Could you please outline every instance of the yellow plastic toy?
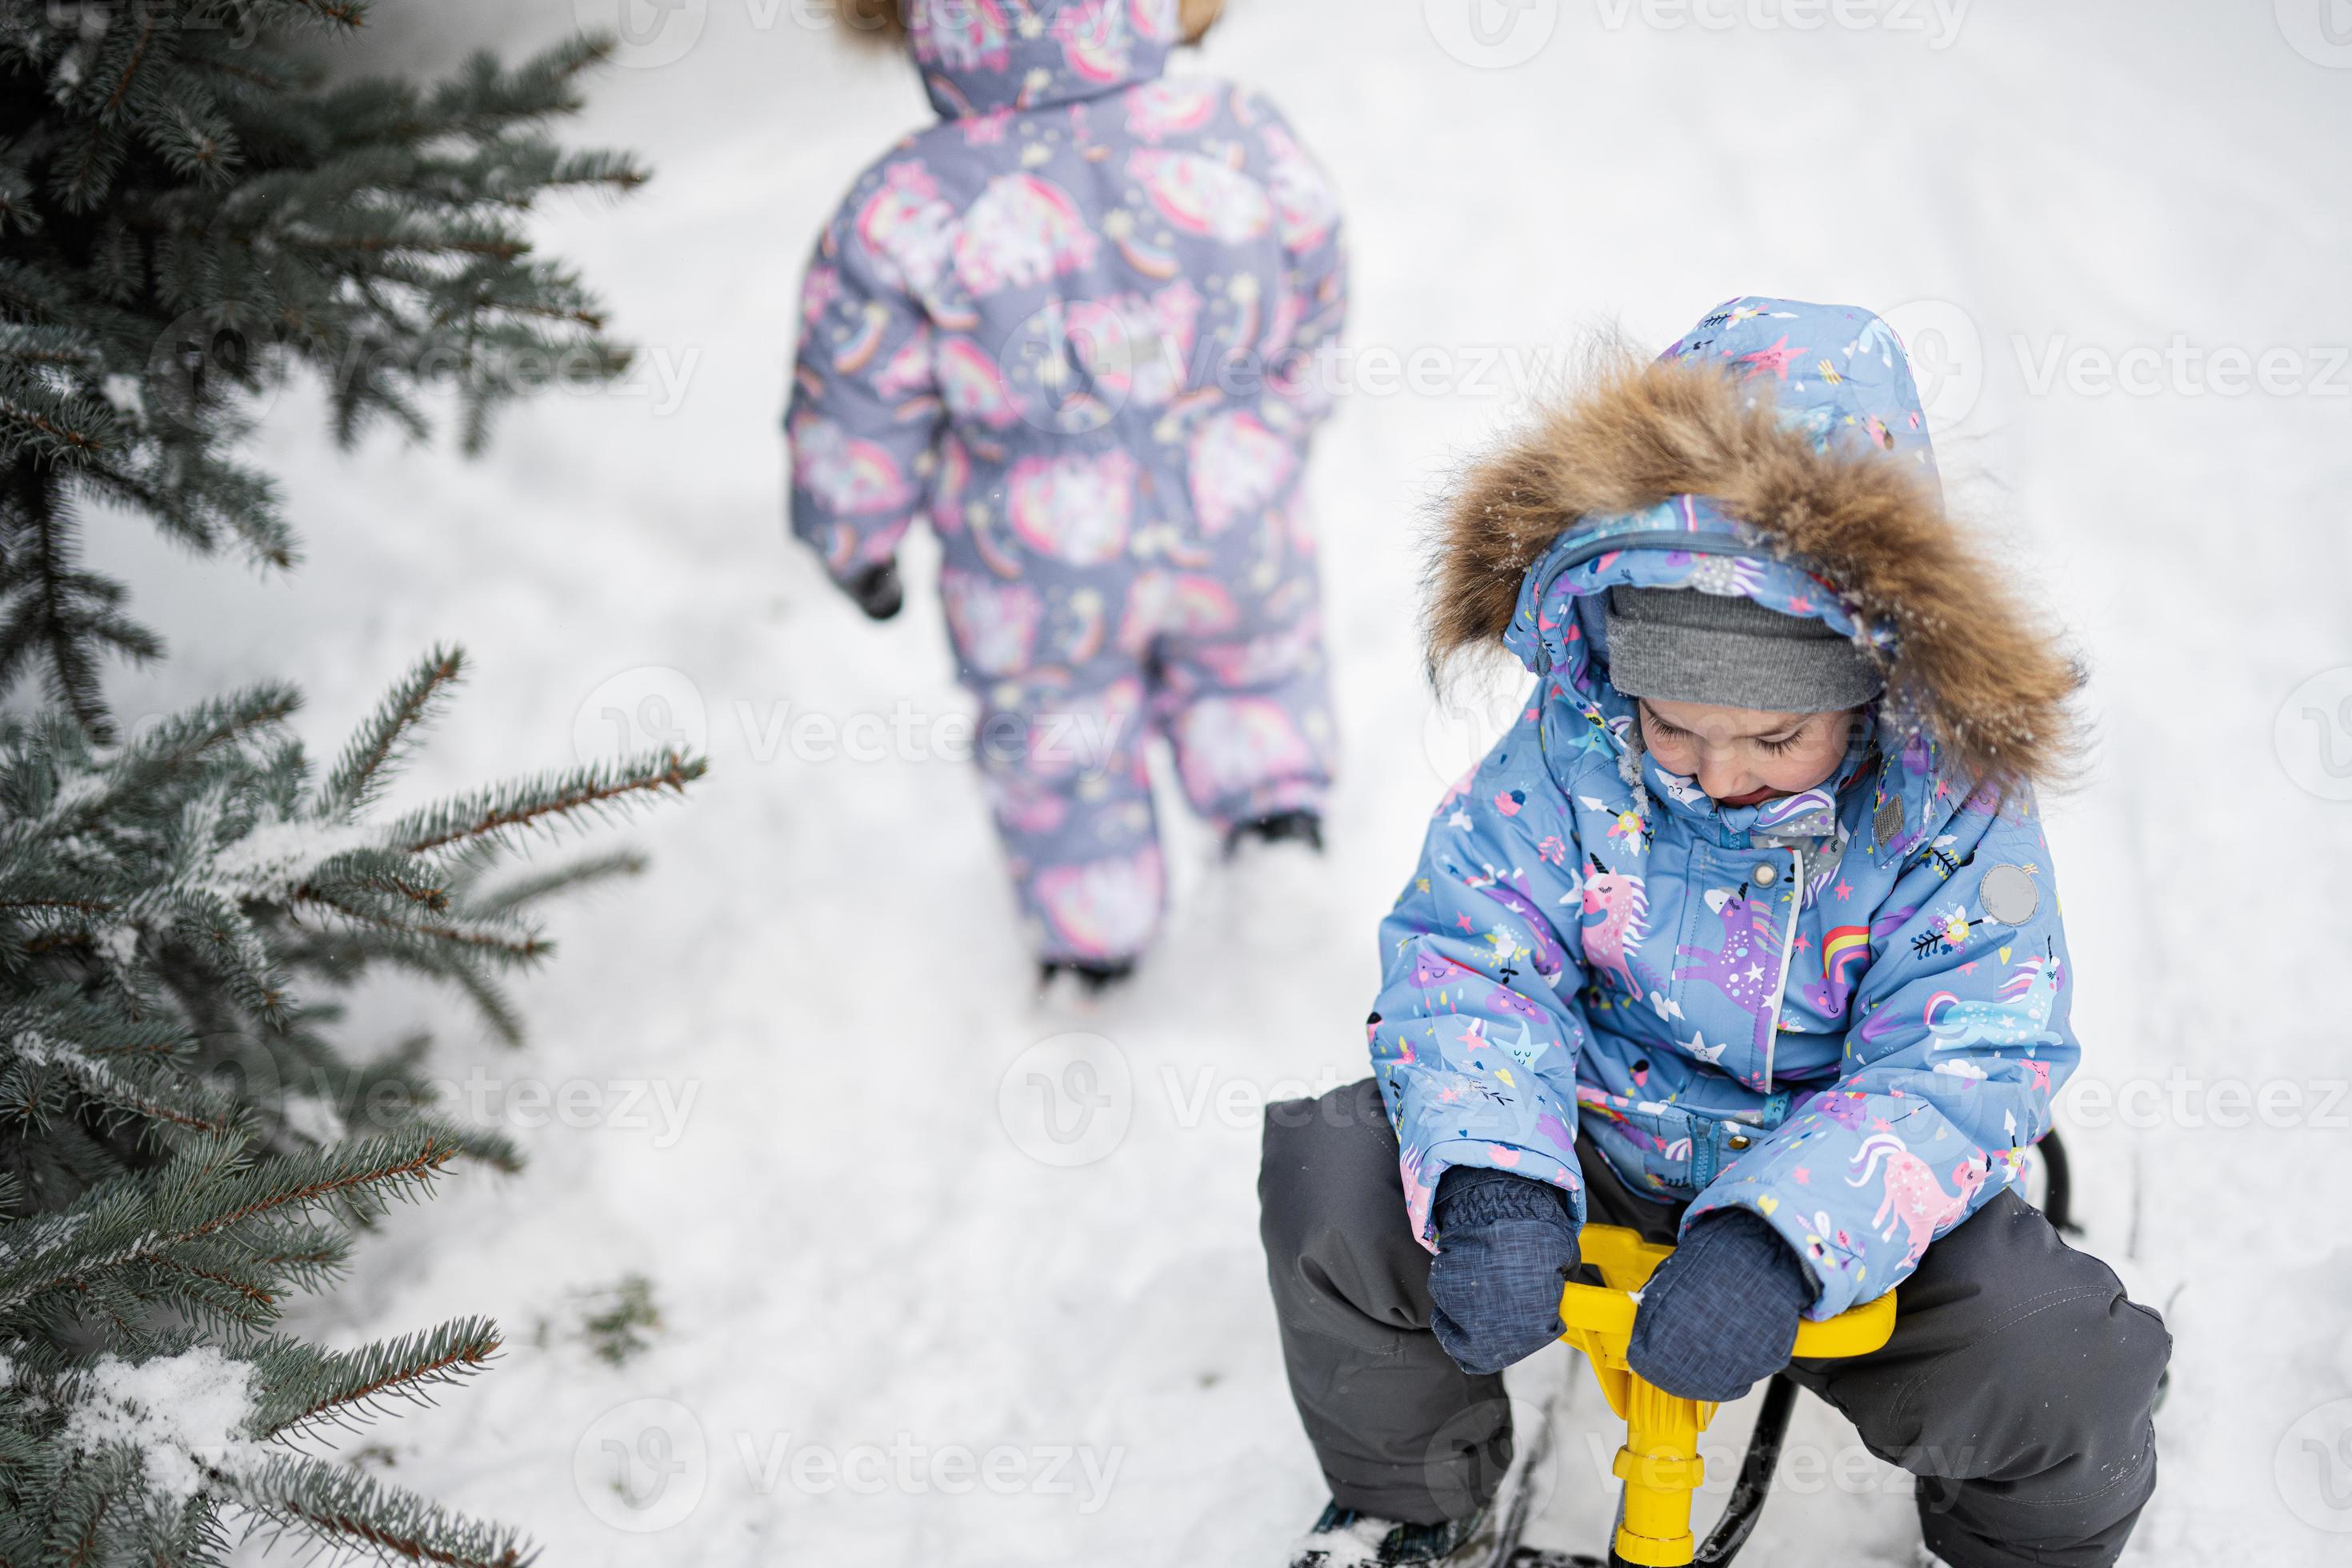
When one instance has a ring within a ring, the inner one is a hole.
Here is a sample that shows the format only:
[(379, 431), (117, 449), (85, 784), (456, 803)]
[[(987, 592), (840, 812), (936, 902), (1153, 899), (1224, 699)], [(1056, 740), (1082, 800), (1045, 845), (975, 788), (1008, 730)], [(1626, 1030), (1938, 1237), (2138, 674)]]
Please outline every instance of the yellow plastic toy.
[[(1612, 1467), (1624, 1487), (1611, 1563), (1670, 1568), (1698, 1562), (1700, 1548), (1692, 1532), (1692, 1497), (1705, 1478), (1697, 1440), (1716, 1414), (1717, 1405), (1672, 1395), (1633, 1373), (1625, 1358), (1638, 1305), (1633, 1297), (1674, 1248), (1645, 1242), (1633, 1230), (1588, 1224), (1579, 1238), (1582, 1260), (1599, 1270), (1606, 1285), (1569, 1284), (1559, 1308), (1565, 1340), (1580, 1350), (1593, 1369), (1610, 1406), (1627, 1424), (1627, 1436)], [(1894, 1329), (1896, 1312), (1895, 1292), (1825, 1321), (1801, 1323), (1793, 1350), (1795, 1358), (1827, 1359), (1867, 1354), (1885, 1346)], [(1707, 1562), (1726, 1563), (1743, 1542), (1761, 1498), (1735, 1496), (1724, 1527), (1709, 1541)], [(1792, 1389), (1776, 1378), (1767, 1402), (1779, 1404), (1766, 1417), (1784, 1428)], [(1767, 1475), (1773, 1455), (1762, 1457)]]

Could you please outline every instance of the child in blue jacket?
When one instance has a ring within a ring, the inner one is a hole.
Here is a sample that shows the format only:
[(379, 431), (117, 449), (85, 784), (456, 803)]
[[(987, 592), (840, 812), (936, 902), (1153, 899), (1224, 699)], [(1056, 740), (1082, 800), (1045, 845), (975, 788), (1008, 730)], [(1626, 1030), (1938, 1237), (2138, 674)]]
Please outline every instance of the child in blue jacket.
[(893, 147), (861, 176), (821, 238), (807, 277), (791, 410), (792, 528), (867, 615), (887, 619), (901, 606), (897, 548), (914, 520), (927, 518), (943, 544), (940, 592), (961, 679), (981, 706), (976, 748), (1032, 942), (1048, 979), (1066, 970), (1096, 989), (1125, 975), (1157, 931), (1165, 881), (1145, 760), (1154, 735), (1169, 737), (1187, 801), (1228, 837), (1318, 844), (1334, 743), (1311, 527), (1300, 497), (1309, 437), (1323, 416), (1347, 301), (1339, 216), (1332, 189), (1277, 111), (1255, 94), (1210, 78), (1162, 76), (1172, 46), (1200, 38), (1220, 9), (1213, 0), (861, 0), (853, 10), (908, 47), (940, 121)]
[(1430, 611), (1435, 658), (1499, 640), (1537, 677), (1519, 722), (1438, 806), (1417, 872), (1382, 927), (1384, 984), (1369, 1027), (1376, 1079), (1269, 1110), (1262, 1184), (1265, 1238), (1294, 1393), (1334, 1495), (1297, 1563), (1474, 1562), (1512, 1449), (1498, 1373), (1558, 1336), (1557, 1300), (1588, 1218), (1679, 1241), (1640, 1305), (1630, 1358), (1645, 1378), (1682, 1396), (1727, 1401), (1787, 1363), (1796, 1329), (1901, 1287), (1897, 1331), (1876, 1355), (1791, 1369), (1853, 1418), (1871, 1451), (1916, 1472), (1926, 1545), (1952, 1568), (2113, 1563), (2155, 1483), (2151, 1411), (2170, 1341), (2101, 1262), (2069, 1248), (2016, 1188), (2077, 1055), (2061, 903), (2032, 788), (2065, 766), (2076, 671), (1948, 523), (1905, 352), (1886, 324), (1864, 310), (1747, 298), (1720, 307), (1653, 365), (1627, 364), (1475, 466), (1450, 508)]

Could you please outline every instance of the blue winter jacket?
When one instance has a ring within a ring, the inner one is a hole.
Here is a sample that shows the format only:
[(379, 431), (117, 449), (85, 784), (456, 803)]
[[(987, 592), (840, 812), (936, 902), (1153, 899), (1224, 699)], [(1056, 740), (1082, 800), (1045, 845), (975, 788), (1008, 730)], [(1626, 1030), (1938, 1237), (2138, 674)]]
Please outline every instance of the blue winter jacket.
[[(1868, 311), (1743, 299), (1718, 309), (1653, 367), (1628, 370), (1474, 469), (1452, 509), (1434, 615), (1441, 641), (1494, 632), (1538, 678), (1518, 722), (1438, 806), (1416, 875), (1382, 926), (1384, 984), (1369, 1031), (1376, 1070), (1399, 1135), (1409, 1211), (1426, 1243), (1431, 1194), (1451, 1165), (1494, 1166), (1559, 1184), (1582, 1214), (1580, 1130), (1634, 1190), (1690, 1201), (1690, 1218), (1733, 1205), (1759, 1213), (1811, 1264), (1822, 1318), (1878, 1295), (1907, 1276), (1929, 1243), (2014, 1180), (2076, 1058), (2059, 898), (2030, 779), (2055, 765), (2073, 671), (1946, 523), (1918, 397), (1896, 335)], [(1752, 807), (1722, 806), (1642, 751), (1632, 703), (1608, 684), (1604, 591), (1615, 584), (1736, 594), (1853, 635), (1886, 667), (1890, 692), (1827, 784)]]

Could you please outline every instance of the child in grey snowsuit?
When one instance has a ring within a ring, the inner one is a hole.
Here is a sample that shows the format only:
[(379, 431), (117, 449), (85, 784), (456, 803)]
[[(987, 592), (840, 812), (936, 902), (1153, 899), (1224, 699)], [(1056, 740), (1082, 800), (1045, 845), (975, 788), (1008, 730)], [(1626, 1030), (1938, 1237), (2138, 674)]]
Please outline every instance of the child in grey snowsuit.
[(1165, 886), (1145, 758), (1154, 735), (1169, 737), (1187, 801), (1228, 837), (1318, 841), (1334, 742), (1311, 531), (1299, 495), (1309, 436), (1321, 419), (1347, 301), (1338, 210), (1330, 186), (1270, 104), (1222, 80), (1162, 76), (1171, 47), (1207, 29), (1217, 5), (1181, 0), (906, 0), (875, 16), (908, 47), (941, 121), (898, 144), (860, 178), (821, 238), (806, 282), (792, 407), (792, 528), (869, 615), (887, 619), (901, 603), (895, 552), (914, 519), (927, 517), (943, 543), (942, 596), (962, 681), (980, 701), (977, 751), (1031, 938), (1049, 976), (1065, 967), (1098, 984), (1122, 975), (1156, 933)]

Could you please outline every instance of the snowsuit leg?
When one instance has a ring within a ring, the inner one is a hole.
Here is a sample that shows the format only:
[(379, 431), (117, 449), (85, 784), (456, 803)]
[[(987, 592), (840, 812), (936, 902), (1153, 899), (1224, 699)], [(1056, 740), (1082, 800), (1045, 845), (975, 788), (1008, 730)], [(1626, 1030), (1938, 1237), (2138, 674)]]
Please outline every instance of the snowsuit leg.
[[(2151, 1413), (2170, 1342), (2156, 1314), (2130, 1301), (2104, 1263), (2067, 1247), (2043, 1216), (2007, 1192), (1934, 1244), (1901, 1290), (1895, 1337), (1873, 1356), (1792, 1365), (1791, 1375), (1847, 1415), (1872, 1452), (1920, 1476), (1917, 1497), (1926, 1542), (1957, 1568), (2101, 1568), (2116, 1561), (2155, 1485)], [(1268, 1107), (1261, 1181), (1262, 1228), (1293, 1395), (1338, 1502), (1416, 1523), (1465, 1516), (1489, 1497), (1511, 1453), (1508, 1415), (1498, 1378), (1473, 1378), (1454, 1368), (1428, 1330), (1428, 1253), (1414, 1241), (1403, 1207), (1396, 1141), (1370, 1082)], [(1628, 1191), (1590, 1142), (1580, 1142), (1590, 1222), (1627, 1226), (1655, 1240), (1671, 1240), (1683, 1209)]]
[(1141, 663), (1105, 637), (1105, 584), (1039, 572), (1011, 582), (951, 563), (941, 578), (961, 679), (981, 705), (974, 747), (1034, 949), (1045, 962), (1118, 963), (1138, 957), (1156, 932), (1163, 905), (1164, 878), (1146, 761), (1152, 721)]
[(1200, 596), (1169, 592), (1166, 628), (1151, 647), (1155, 711), (1172, 745), (1179, 775), (1191, 807), (1221, 831), (1291, 810), (1322, 815), (1330, 787), (1335, 739), (1316, 565), (1295, 498), (1243, 541), (1248, 552), (1222, 572), (1224, 610), (1202, 616)]
[(2048, 1221), (2013, 1192), (2004, 1192), (1928, 1248), (1916, 1272), (1899, 1287), (1897, 1328), (1887, 1347), (1868, 1358), (1794, 1365), (1791, 1375), (1848, 1415), (1871, 1452), (1919, 1476), (1916, 1498), (1926, 1543), (1954, 1568), (2100, 1568), (2116, 1561), (2156, 1484), (2157, 1464), (2151, 1417), (2171, 1342), (2158, 1314), (2130, 1300), (2114, 1273), (2095, 1257), (2070, 1248)]
[(1336, 1501), (1344, 1508), (1420, 1524), (1471, 1515), (1492, 1497), (1512, 1458), (1511, 1421), (1502, 1377), (1466, 1375), (1445, 1353), (1430, 1330), (1429, 1256), (1413, 1237), (1404, 1208), (1396, 1141), (1376, 1085), (1368, 1079), (1315, 1098), (1275, 1103), (1265, 1112), (1260, 1185), (1262, 1230), (1291, 1393)]

